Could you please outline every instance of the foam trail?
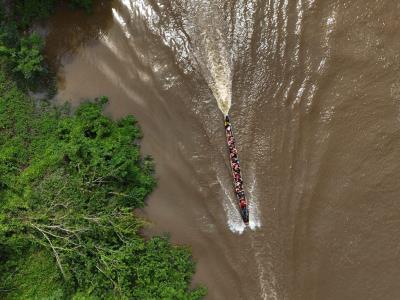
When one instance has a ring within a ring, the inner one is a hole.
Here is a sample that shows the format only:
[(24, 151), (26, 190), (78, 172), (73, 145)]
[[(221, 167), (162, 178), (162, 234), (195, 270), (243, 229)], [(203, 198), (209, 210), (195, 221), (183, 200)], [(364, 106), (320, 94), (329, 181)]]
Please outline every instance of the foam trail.
[(254, 236), (251, 236), (251, 248), (255, 250), (254, 257), (257, 265), (258, 277), (260, 288), (260, 299), (267, 300), (277, 300), (278, 298), (276, 287), (276, 279), (272, 270), (272, 264), (270, 260), (266, 265), (265, 262), (265, 253), (270, 253), (270, 246), (265, 247), (265, 243), (261, 244), (255, 240)]
[[(232, 70), (233, 52), (228, 33), (229, 24), (221, 17), (224, 13), (222, 9), (217, 3), (207, 0), (193, 2), (189, 0), (184, 6), (188, 13), (188, 17), (183, 19), (182, 24), (183, 28), (175, 27), (173, 20), (160, 29), (159, 23), (162, 19), (160, 14), (148, 0), (120, 0), (123, 5), (132, 15), (141, 17), (145, 21), (152, 32), (160, 36), (164, 44), (174, 50), (177, 62), (182, 66), (184, 71), (190, 71), (194, 65), (205, 79), (216, 101), (219, 108), (224, 115), (228, 115), (232, 102)], [(227, 199), (223, 203), (229, 228), (232, 232), (242, 233), (246, 227), (239, 213), (236, 198), (232, 198), (231, 184), (225, 185), (219, 180), (225, 176), (219, 174), (218, 179)], [(257, 204), (250, 200), (250, 221), (249, 228), (254, 229), (260, 226)], [(128, 40), (131, 36), (127, 29), (128, 20), (124, 20), (122, 16), (117, 10), (113, 8), (113, 15), (123, 31)], [(245, 6), (241, 6), (244, 14), (246, 10)], [(164, 8), (160, 6), (158, 11), (162, 12)], [(107, 46), (113, 51), (112, 44)], [(242, 26), (236, 23), (238, 29)], [(249, 19), (250, 15), (245, 18)]]
[[(219, 108), (225, 116), (227, 115), (230, 109), (231, 105), (231, 92), (232, 88), (231, 75), (230, 67), (228, 58), (226, 56), (227, 51), (220, 41), (214, 44), (215, 40), (211, 40), (206, 36), (204, 40), (205, 42), (206, 58), (207, 62), (206, 64), (211, 77), (206, 78), (216, 100)], [(218, 30), (216, 31), (220, 34)]]
[(223, 206), (227, 216), (227, 221), (229, 229), (233, 232), (236, 233), (242, 234), (245, 230), (246, 226), (243, 222), (242, 218), (239, 213), (237, 208), (237, 204), (235, 200), (230, 196), (230, 192), (226, 187), (226, 185), (222, 182), (221, 178), (217, 173), (217, 179), (219, 183), (223, 190), (225, 198), (229, 201), (223, 201)]
[(253, 173), (251, 183), (249, 190), (250, 199), (249, 204), (249, 211), (250, 215), (249, 220), (249, 225), (247, 226), (245, 225), (239, 212), (236, 198), (232, 198), (231, 195), (230, 185), (223, 182), (221, 178), (225, 178), (219, 174), (218, 170), (216, 176), (219, 183), (222, 188), (224, 194), (224, 198), (228, 201), (223, 201), (223, 205), (225, 212), (227, 216), (227, 223), (229, 228), (232, 232), (242, 234), (246, 228), (246, 227), (254, 231), (256, 229), (261, 227), (261, 224), (258, 206), (258, 199), (255, 192), (256, 186), (255, 174)]
[(251, 184), (248, 190), (248, 194), (250, 195), (249, 204), (249, 227), (253, 230), (254, 230), (261, 227), (261, 222), (259, 212), (259, 208), (258, 210), (259, 204), (258, 198), (256, 195), (258, 194), (255, 192), (256, 188), (256, 179), (255, 174), (253, 171), (251, 178)]

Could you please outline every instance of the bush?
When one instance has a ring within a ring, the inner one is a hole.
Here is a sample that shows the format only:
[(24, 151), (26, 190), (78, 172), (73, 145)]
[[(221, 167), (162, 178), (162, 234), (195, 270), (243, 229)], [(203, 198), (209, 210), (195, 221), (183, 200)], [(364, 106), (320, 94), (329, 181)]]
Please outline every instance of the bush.
[(33, 21), (44, 20), (48, 18), (53, 11), (57, 0), (18, 0), (13, 2), (14, 6), (13, 8), (14, 14), (17, 20), (20, 27), (24, 29), (31, 25)]
[[(4, 283), (0, 295), (6, 299), (24, 295), (33, 295), (37, 298), (54, 296), (59, 294), (80, 299), (87, 297), (119, 299), (199, 299), (204, 293), (203, 289), (189, 290), (190, 279), (195, 269), (189, 251), (185, 248), (171, 246), (167, 239), (158, 237), (145, 241), (138, 233), (144, 222), (133, 215), (133, 209), (144, 205), (144, 201), (155, 185), (151, 160), (147, 158), (141, 158), (137, 140), (141, 138), (141, 131), (132, 115), (115, 122), (102, 114), (102, 107), (108, 101), (104, 97), (94, 102), (83, 103), (72, 116), (66, 108), (57, 109), (44, 104), (38, 110), (28, 98), (3, 76), (0, 91), (0, 128), (2, 135), (0, 142), (0, 200), (0, 243), (2, 266), (0, 270), (0, 281)], [(34, 284), (26, 284), (26, 280), (39, 282), (45, 279), (54, 281), (54, 289), (48, 290)], [(28, 264), (22, 253), (31, 253)], [(38, 264), (37, 259), (52, 261)]]
[(93, 1), (91, 0), (70, 0), (70, 3), (73, 8), (81, 8), (85, 10), (88, 13), (92, 12)]
[(15, 66), (14, 71), (21, 74), (25, 80), (30, 81), (39, 75), (43, 75), (45, 69), (43, 66), (43, 57), (41, 52), (43, 47), (43, 41), (41, 37), (36, 34), (31, 34), (30, 36), (21, 38), (20, 49), (12, 54), (14, 61)]

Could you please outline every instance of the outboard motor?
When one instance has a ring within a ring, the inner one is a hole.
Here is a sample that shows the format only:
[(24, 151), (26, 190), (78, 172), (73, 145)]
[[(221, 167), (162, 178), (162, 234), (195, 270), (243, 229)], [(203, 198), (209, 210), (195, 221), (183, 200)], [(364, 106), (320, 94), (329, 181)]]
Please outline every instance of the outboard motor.
[(249, 221), (249, 212), (247, 207), (244, 207), (241, 211), (242, 218), (245, 223), (247, 224)]

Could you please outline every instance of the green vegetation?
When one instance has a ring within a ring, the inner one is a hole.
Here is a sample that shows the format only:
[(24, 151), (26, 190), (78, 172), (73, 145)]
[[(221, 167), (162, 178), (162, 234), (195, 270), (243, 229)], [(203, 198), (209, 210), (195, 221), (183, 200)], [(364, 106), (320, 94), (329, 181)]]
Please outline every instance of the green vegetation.
[[(34, 34), (24, 36), (16, 26), (15, 17), (28, 6), (29, 1), (20, 1), (9, 12), (1, 11), (0, 42), (0, 299), (200, 299), (206, 293), (202, 287), (192, 290), (188, 287), (195, 267), (188, 248), (172, 246), (166, 237), (155, 237), (146, 240), (138, 232), (146, 224), (132, 213), (135, 208), (143, 207), (145, 199), (156, 185), (153, 175), (153, 163), (149, 157), (141, 158), (138, 142), (142, 135), (134, 118), (129, 116), (115, 122), (104, 116), (101, 111), (108, 100), (105, 96), (83, 104), (72, 114), (68, 106), (54, 107), (47, 100), (37, 101), (30, 98), (26, 91), (46, 72), (41, 51), (43, 44), (41, 38)], [(54, 1), (37, 1), (46, 5)]]
[(14, 4), (13, 11), (14, 17), (18, 22), (19, 27), (24, 29), (28, 27), (33, 21), (40, 20), (44, 20), (50, 16), (53, 11), (57, 1), (55, 0), (27, 0), (23, 1), (18, 1)]
[[(47, 19), (53, 12), (57, 4), (61, 2), (61, 0), (20, 0), (15, 2), (13, 9), (14, 18), (18, 21), (19, 27), (24, 29), (28, 27), (34, 21), (38, 21)], [(93, 0), (69, 0), (68, 2), (71, 8), (82, 8), (89, 14), (92, 10)]]

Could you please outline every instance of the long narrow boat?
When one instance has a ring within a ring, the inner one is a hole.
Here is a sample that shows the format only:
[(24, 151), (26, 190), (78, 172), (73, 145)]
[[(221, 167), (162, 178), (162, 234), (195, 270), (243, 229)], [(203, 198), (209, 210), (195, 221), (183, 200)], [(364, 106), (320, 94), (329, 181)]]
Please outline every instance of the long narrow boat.
[(235, 192), (237, 199), (240, 213), (244, 223), (248, 226), (249, 220), (249, 213), (248, 204), (243, 187), (243, 181), (240, 168), (240, 163), (235, 143), (232, 126), (228, 114), (224, 118), (224, 123), (226, 134), (227, 143), (228, 147), (230, 164), (232, 173)]

